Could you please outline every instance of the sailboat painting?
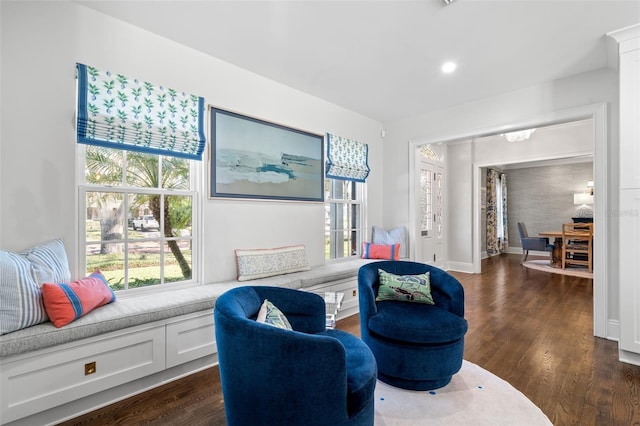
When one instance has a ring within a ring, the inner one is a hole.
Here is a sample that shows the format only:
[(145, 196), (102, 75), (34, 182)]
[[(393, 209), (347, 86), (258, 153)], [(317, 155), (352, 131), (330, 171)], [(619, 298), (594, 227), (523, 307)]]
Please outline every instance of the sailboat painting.
[(239, 198), (323, 202), (324, 198), (323, 174), (324, 136), (288, 127), (217, 108), (210, 107), (211, 139), (210, 188), (211, 198)]

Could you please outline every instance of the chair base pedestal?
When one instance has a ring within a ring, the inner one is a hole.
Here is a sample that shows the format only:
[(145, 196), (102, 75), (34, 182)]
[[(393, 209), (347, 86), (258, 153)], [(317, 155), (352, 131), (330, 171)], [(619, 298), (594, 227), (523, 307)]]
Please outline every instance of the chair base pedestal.
[(462, 338), (456, 341), (434, 346), (402, 345), (397, 342), (375, 338), (369, 335), (364, 337), (364, 341), (372, 351), (378, 364), (378, 379), (392, 386), (408, 390), (424, 391), (440, 388), (448, 384), (461, 367), (463, 358), (464, 342)]
[(378, 372), (378, 379), (383, 382), (391, 386), (407, 390), (422, 391), (435, 390), (443, 387), (450, 383), (452, 376), (450, 376), (443, 378), (431, 380), (420, 380), (422, 381), (404, 379), (388, 376), (382, 373)]

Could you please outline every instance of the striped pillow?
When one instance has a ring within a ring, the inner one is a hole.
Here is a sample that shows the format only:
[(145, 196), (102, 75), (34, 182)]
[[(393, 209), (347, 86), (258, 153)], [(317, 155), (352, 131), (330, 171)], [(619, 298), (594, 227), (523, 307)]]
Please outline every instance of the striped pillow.
[(367, 259), (380, 259), (395, 260), (399, 260), (400, 244), (375, 244), (367, 242), (363, 242), (362, 249), (362, 258)]
[(115, 294), (100, 271), (96, 270), (94, 273), (83, 279), (69, 283), (44, 283), (42, 287), (43, 300), (46, 311), (52, 323), (58, 328), (70, 323), (100, 306), (113, 302), (116, 298)]
[(65, 282), (70, 280), (70, 273), (68, 261), (62, 240), (56, 239), (29, 249), (19, 253), (10, 251), (0, 251), (0, 335), (4, 334), (44, 322), (48, 320), (42, 298), (41, 287), (44, 282)]

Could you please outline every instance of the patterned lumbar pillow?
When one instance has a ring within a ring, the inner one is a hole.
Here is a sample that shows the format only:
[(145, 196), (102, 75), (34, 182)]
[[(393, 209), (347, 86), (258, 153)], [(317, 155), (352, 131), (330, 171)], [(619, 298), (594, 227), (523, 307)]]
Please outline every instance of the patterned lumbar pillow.
[(70, 272), (65, 249), (62, 240), (57, 239), (33, 247), (22, 252), (0, 251), (0, 335), (48, 321), (48, 317), (42, 299), (41, 287), (44, 282), (64, 282), (70, 280)]
[(290, 246), (268, 249), (239, 249), (235, 250), (238, 276), (237, 281), (244, 281), (301, 271), (306, 271), (310, 269), (306, 259), (305, 246), (303, 245)]
[(391, 300), (414, 302), (429, 304), (434, 304), (430, 287), (430, 272), (417, 275), (397, 275), (378, 269), (380, 284), (376, 301)]
[(261, 307), (257, 317), (255, 321), (271, 325), (275, 327), (288, 330), (292, 330), (292, 327), (289, 322), (285, 315), (271, 302), (266, 298), (261, 306)]
[(94, 273), (83, 279), (69, 283), (44, 283), (42, 289), (44, 305), (47, 313), (54, 326), (59, 328), (85, 315), (96, 308), (115, 301), (116, 296), (101, 272), (97, 269)]

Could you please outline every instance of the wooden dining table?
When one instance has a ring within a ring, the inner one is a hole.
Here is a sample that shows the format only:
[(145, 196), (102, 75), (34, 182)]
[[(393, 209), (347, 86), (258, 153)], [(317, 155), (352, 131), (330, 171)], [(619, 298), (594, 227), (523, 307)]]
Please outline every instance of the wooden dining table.
[(563, 231), (544, 231), (537, 234), (540, 236), (550, 238), (554, 238), (554, 246), (552, 251), (551, 256), (550, 266), (556, 268), (562, 268), (562, 260), (563, 252), (562, 248), (563, 242)]
[(537, 233), (540, 236), (550, 238), (554, 238), (554, 246), (551, 255), (550, 266), (556, 268), (562, 268), (562, 253), (563, 235), (562, 231), (546, 231)]

